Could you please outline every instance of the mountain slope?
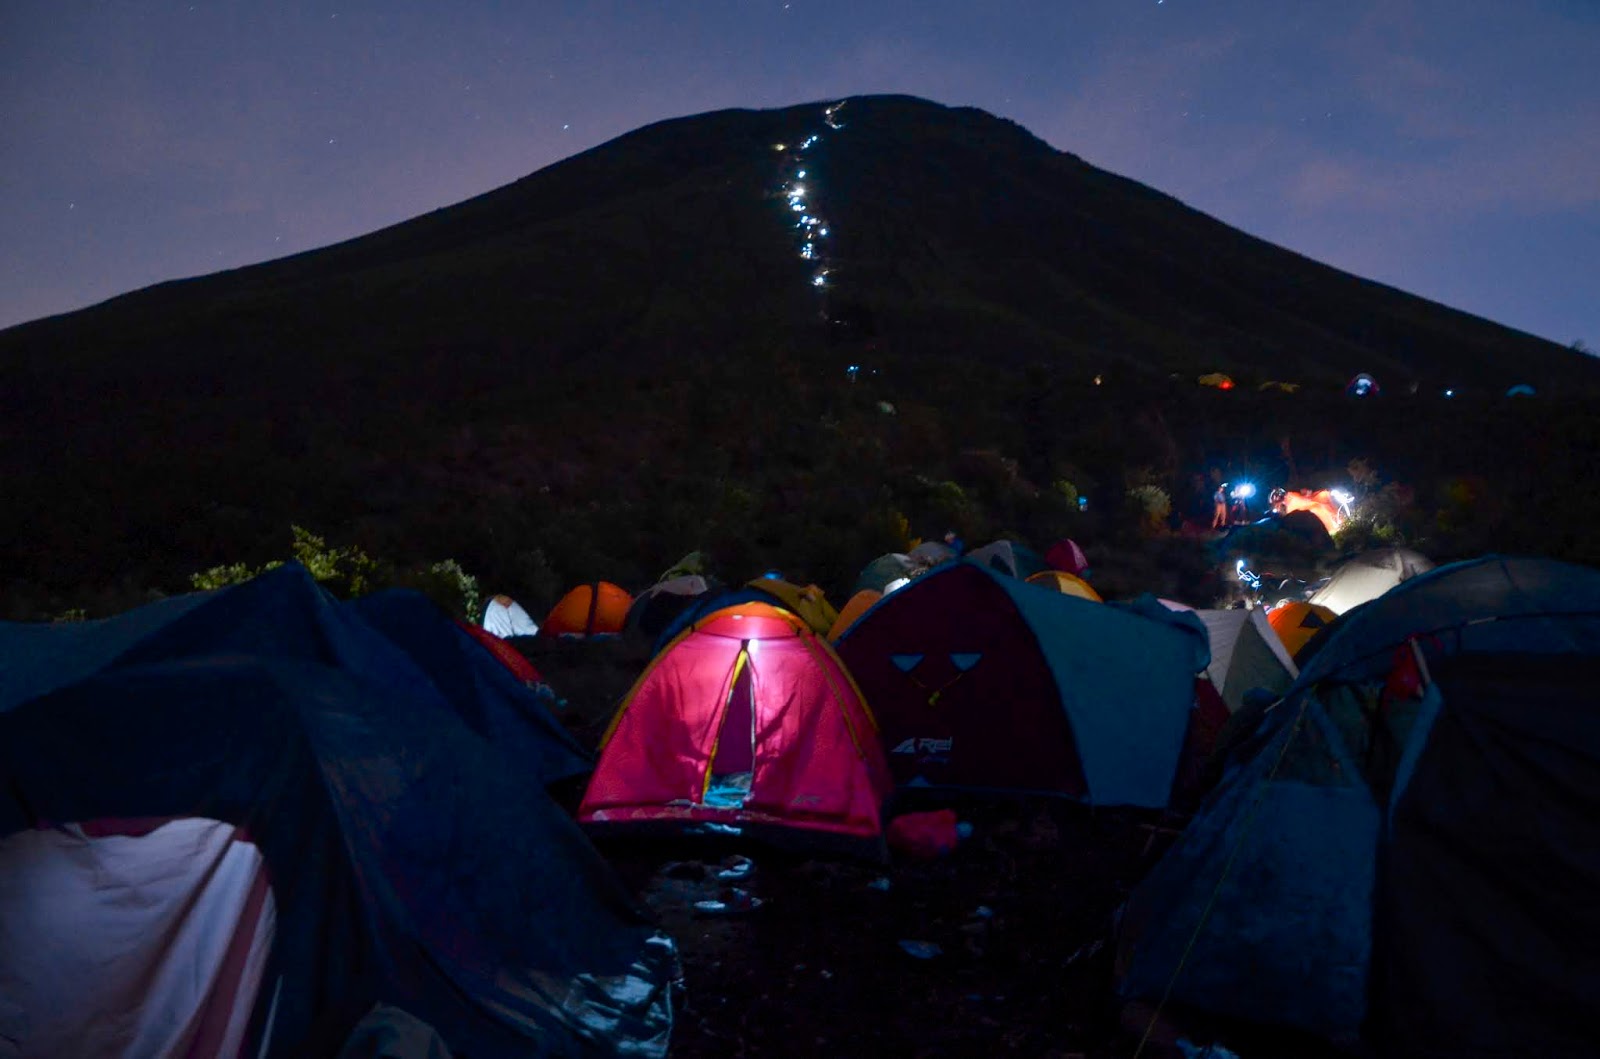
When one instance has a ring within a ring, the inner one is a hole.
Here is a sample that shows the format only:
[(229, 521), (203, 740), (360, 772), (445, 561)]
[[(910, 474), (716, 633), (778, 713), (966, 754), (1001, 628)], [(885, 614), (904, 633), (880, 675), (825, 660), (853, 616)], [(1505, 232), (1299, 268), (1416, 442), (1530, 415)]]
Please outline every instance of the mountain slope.
[[(727, 111), (653, 124), (480, 197), (342, 244), (231, 272), (159, 285), (81, 311), (0, 331), (0, 487), (15, 500), (0, 539), (18, 577), (49, 584), (122, 575), (156, 580), (264, 547), (292, 518), (386, 537), (388, 545), (444, 554), (473, 550), (502, 567), (560, 520), (634, 496), (645, 520), (671, 502), (722, 504), (753, 526), (785, 513), (748, 484), (792, 463), (789, 499), (808, 497), (816, 422), (836, 423), (837, 457), (864, 475), (828, 518), (845, 523), (852, 506), (902, 504), (871, 477), (904, 455), (1012, 438), (1041, 475), (1060, 446), (1060, 410), (1083, 406), (1076, 389), (1102, 373), (1124, 401), (1168, 400), (1169, 377), (1230, 370), (1247, 384), (1275, 378), (1304, 384), (1305, 409), (1337, 396), (1355, 371), (1373, 371), (1391, 394), (1453, 386), (1494, 395), (1521, 381), (1548, 393), (1593, 392), (1600, 366), (1559, 346), (1340, 272), (1243, 234), (1137, 183), (1103, 172), (986, 113), (903, 97), (866, 97), (769, 111)], [(837, 426), (845, 406), (872, 410), (879, 396), (921, 409), (888, 439)], [(1084, 417), (1080, 448), (1100, 452), (1107, 480), (1117, 459), (1153, 459), (1101, 442), (1123, 411), (1107, 404), (1105, 426)], [(892, 392), (838, 391), (852, 362), (893, 381)], [(562, 565), (562, 574), (600, 577), (606, 554), (593, 550)], [(670, 543), (634, 543), (669, 550), (700, 531), (686, 507)], [(1020, 419), (1009, 403), (1030, 390), (1050, 389)], [(1168, 436), (1153, 450), (1160, 459), (1192, 442)]]

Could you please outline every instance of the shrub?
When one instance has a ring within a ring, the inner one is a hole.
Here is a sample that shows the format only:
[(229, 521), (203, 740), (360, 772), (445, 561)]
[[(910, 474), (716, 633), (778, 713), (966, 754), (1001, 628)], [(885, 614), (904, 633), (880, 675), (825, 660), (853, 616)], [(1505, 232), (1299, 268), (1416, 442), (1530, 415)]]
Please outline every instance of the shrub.
[(1127, 490), (1126, 496), (1129, 505), (1138, 517), (1144, 530), (1151, 533), (1159, 532), (1171, 512), (1172, 506), (1170, 496), (1165, 489), (1153, 484), (1136, 485)]

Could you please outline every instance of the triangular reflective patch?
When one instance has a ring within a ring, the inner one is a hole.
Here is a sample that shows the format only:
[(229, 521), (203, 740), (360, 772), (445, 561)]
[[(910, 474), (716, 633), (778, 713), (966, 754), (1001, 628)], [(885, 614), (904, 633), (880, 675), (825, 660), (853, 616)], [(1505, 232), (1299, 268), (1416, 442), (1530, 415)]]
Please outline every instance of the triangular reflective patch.
[(890, 656), (892, 662), (900, 671), (908, 673), (918, 665), (926, 657), (921, 654), (895, 654)]
[(923, 776), (917, 776), (905, 785), (909, 787), (930, 787), (931, 785)]
[(965, 672), (971, 669), (981, 660), (982, 655), (979, 651), (969, 653), (951, 653), (950, 658), (952, 663), (960, 672)]

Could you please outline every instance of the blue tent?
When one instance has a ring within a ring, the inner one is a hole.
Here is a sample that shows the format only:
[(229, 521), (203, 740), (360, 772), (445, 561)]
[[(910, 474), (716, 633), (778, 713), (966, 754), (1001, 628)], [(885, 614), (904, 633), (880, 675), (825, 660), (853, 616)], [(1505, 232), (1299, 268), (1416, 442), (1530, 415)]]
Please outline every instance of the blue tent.
[(443, 696), (463, 722), (494, 745), (519, 769), (528, 769), (545, 784), (592, 772), (592, 760), (550, 711), (547, 699), (534, 692), (427, 597), (410, 590), (388, 590), (350, 601), (345, 607), (404, 651), (408, 659)]
[[(0, 624), (0, 919), (9, 925), (0, 954), (0, 1037), (19, 1041), (23, 1052), (151, 1052), (218, 1044), (256, 1056), (334, 1055), (357, 1022), (380, 1001), (428, 1023), (458, 1055), (666, 1054), (675, 959), (672, 942), (655, 930), (542, 784), (586, 767), (584, 757), (532, 714), (441, 626), (439, 642), (427, 642), (421, 600), (399, 597), (341, 606), (292, 565), (232, 589), (171, 599), (106, 621), (46, 626)], [(163, 858), (154, 871), (136, 855), (144, 848)], [(380, 632), (361, 613), (378, 614)]]
[(1600, 1003), (1600, 800), (1600, 571), (1547, 560), (1490, 557), (1435, 569), (1342, 616), (1265, 721), (1244, 763), (1232, 771), (1128, 903), (1118, 964), (1124, 996), (1157, 998), (1220, 1013), (1342, 1036), (1363, 1033), (1386, 1054), (1413, 1056), (1570, 1056), (1595, 1054), (1591, 1014)]
[(900, 785), (1058, 793), (1102, 805), (1166, 806), (1190, 725), (1196, 674), (1209, 663), (1209, 636), (1196, 616), (1171, 612), (1150, 596), (1128, 606), (1093, 602), (1017, 579), (969, 558), (939, 566), (878, 601), (844, 632), (836, 647), (877, 718), (894, 777)]

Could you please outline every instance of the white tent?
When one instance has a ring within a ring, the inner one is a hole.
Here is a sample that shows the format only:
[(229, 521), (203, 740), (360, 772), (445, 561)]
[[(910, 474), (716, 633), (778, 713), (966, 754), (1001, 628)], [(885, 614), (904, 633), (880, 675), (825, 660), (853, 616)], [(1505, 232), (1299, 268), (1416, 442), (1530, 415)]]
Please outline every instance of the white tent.
[(1332, 576), (1328, 582), (1309, 599), (1310, 603), (1326, 607), (1339, 615), (1361, 604), (1377, 598), (1401, 582), (1433, 569), (1436, 564), (1419, 553), (1402, 547), (1392, 547), (1362, 553), (1345, 562)]
[(512, 597), (497, 594), (488, 603), (483, 617), (482, 626), (486, 631), (502, 639), (517, 636), (536, 636), (540, 627)]
[(1211, 662), (1205, 671), (1231, 712), (1238, 712), (1248, 691), (1259, 688), (1280, 694), (1288, 689), (1298, 675), (1297, 667), (1260, 608), (1243, 609), (1200, 610), (1195, 612), (1206, 626), (1211, 645)]

